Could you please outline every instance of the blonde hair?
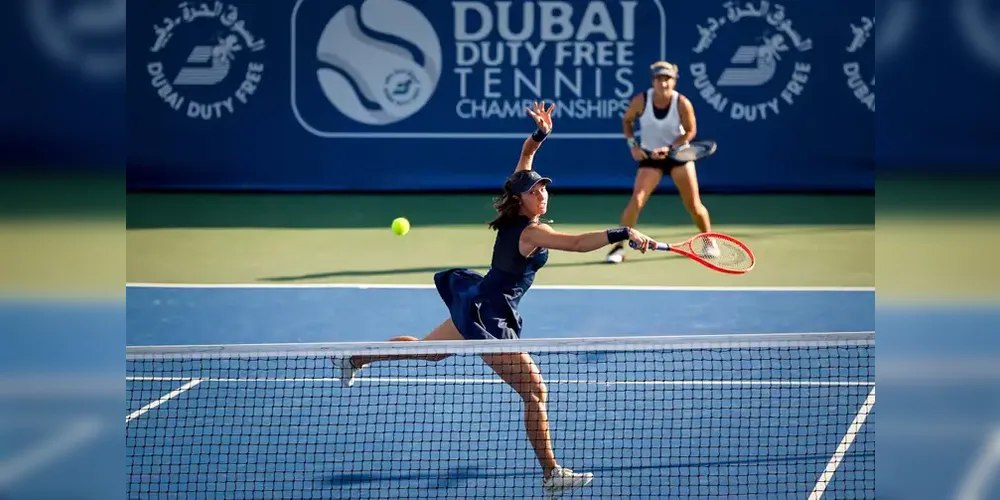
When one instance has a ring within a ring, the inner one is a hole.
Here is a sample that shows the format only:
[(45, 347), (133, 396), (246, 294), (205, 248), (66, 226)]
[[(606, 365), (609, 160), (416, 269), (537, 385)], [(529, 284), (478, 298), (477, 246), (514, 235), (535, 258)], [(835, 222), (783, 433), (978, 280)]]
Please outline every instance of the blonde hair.
[(679, 76), (679, 67), (675, 64), (671, 63), (667, 61), (658, 61), (653, 63), (650, 67), (650, 71), (654, 72), (658, 69), (668, 69), (672, 71)]

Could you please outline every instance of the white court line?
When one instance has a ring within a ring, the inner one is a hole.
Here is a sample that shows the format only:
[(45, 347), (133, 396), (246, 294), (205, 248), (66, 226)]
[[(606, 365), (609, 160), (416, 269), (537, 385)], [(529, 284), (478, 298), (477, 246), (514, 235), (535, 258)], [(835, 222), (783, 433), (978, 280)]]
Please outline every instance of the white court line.
[(201, 383), (203, 381), (198, 379), (189, 380), (189, 381), (180, 387), (166, 394), (158, 399), (127, 415), (126, 422), (127, 423), (134, 419), (159, 406), (173, 398), (194, 387)]
[(0, 462), (0, 488), (8, 488), (17, 481), (46, 464), (70, 453), (77, 448), (93, 438), (101, 431), (102, 425), (98, 417), (79, 419), (60, 433), (55, 434), (40, 444), (3, 462)]
[[(540, 285), (532, 285), (532, 290), (621, 291), (679, 291), (702, 292), (734, 291), (742, 292), (875, 292), (875, 287), (716, 287), (694, 286), (640, 286), (582, 285)], [(376, 284), (354, 283), (153, 283), (137, 282), (135, 283), (126, 283), (126, 288), (202, 289), (291, 289), (296, 288), (361, 289), (434, 289), (434, 284)]]
[(967, 473), (958, 493), (955, 498), (959, 500), (979, 500), (987, 498), (986, 495), (989, 491), (987, 487), (1000, 469), (1000, 426), (992, 432), (991, 439), (984, 446), (983, 450)]
[(820, 500), (828, 485), (840, 464), (853, 443), (860, 429), (864, 424), (875, 403), (875, 389), (873, 386), (871, 391), (859, 410), (852, 423), (843, 437), (837, 448), (817, 482), (808, 499), (809, 500)]
[(119, 376), (67, 372), (62, 374), (14, 373), (7, 372), (0, 379), (0, 399), (9, 398), (25, 399), (30, 398), (84, 398), (116, 396), (120, 397), (123, 389)]
[[(552, 384), (663, 386), (874, 386), (875, 382), (870, 381), (834, 380), (817, 381), (801, 380), (682, 380), (678, 381), (662, 380), (626, 381), (609, 381), (578, 379), (552, 379), (545, 382)], [(481, 384), (506, 383), (497, 377), (489, 378), (391, 377), (356, 377), (355, 382), (388, 383), (404, 383)], [(339, 378), (333, 377), (319, 378), (200, 378), (198, 382), (233, 383), (272, 383), (317, 382), (340, 382)], [(174, 381), (189, 380), (190, 377), (127, 376), (125, 381)]]

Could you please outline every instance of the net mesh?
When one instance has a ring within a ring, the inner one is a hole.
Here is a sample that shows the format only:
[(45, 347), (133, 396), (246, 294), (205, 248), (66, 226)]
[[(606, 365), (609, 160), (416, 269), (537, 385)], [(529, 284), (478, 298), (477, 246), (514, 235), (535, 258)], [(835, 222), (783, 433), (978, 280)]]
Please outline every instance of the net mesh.
[[(129, 348), (127, 355), (127, 489), (129, 498), (543, 498), (561, 494), (573, 498), (874, 498), (874, 334), (831, 334), (540, 340), (477, 342), (416, 342)], [(541, 463), (526, 433), (528, 407), (545, 406), (552, 450), (560, 466), (595, 475), (587, 486), (569, 491), (544, 489)], [(347, 355), (359, 362), (382, 357), (356, 373), (351, 386), (345, 388), (333, 361)]]

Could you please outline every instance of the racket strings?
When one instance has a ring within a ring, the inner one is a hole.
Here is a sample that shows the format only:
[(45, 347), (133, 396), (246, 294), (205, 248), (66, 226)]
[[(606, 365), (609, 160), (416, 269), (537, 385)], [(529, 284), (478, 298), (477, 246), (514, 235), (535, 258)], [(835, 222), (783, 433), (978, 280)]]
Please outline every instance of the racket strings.
[(700, 156), (705, 152), (704, 148), (700, 148), (696, 146), (689, 146), (684, 148), (677, 151), (674, 156), (677, 160), (682, 161), (692, 161), (700, 158)]
[(754, 263), (752, 256), (741, 246), (731, 241), (726, 239), (706, 237), (702, 237), (693, 242), (692, 246), (699, 256), (717, 266), (736, 271), (740, 271), (750, 269)]
[(709, 142), (696, 142), (685, 145), (676, 150), (674, 154), (674, 158), (679, 161), (694, 161), (714, 153), (716, 147), (714, 143)]

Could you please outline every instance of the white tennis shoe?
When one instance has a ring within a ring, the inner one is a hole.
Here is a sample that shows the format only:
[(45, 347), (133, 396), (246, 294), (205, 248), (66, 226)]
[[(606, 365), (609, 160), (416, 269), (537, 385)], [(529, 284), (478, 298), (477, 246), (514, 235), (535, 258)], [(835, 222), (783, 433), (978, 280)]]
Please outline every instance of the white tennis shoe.
[(718, 257), (722, 254), (714, 238), (706, 238), (703, 243), (702, 254), (703, 257), (714, 258)]
[(623, 262), (625, 257), (625, 252), (624, 247), (620, 246), (616, 246), (608, 253), (605, 260), (607, 263), (618, 264)]
[(343, 387), (349, 387), (353, 385), (355, 374), (360, 370), (354, 366), (349, 356), (336, 358), (331, 357), (339, 378)]
[(543, 481), (543, 489), (549, 498), (555, 498), (576, 488), (583, 487), (589, 485), (594, 477), (593, 473), (577, 473), (570, 469), (562, 467), (557, 467), (549, 478)]

